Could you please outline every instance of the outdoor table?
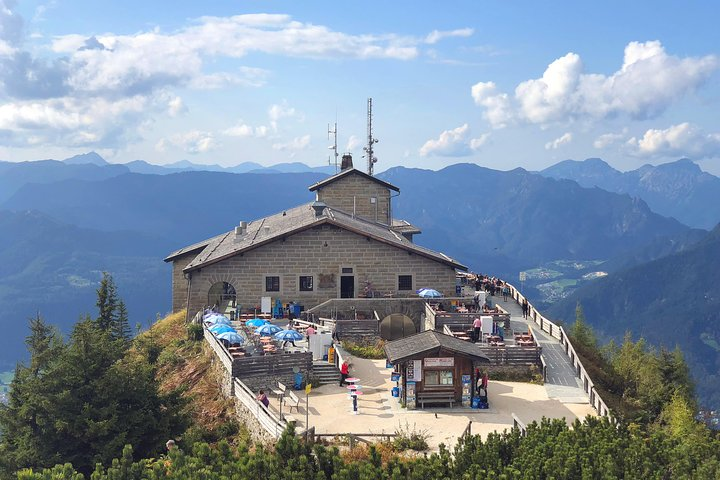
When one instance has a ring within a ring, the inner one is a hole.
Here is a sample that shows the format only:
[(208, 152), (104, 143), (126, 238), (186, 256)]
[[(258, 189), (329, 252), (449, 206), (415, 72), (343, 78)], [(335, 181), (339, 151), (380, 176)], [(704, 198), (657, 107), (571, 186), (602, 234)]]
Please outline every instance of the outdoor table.
[(534, 344), (535, 343), (531, 340), (519, 340), (517, 343), (521, 346), (533, 346)]
[(345, 381), (348, 383), (355, 383), (360, 381), (360, 379), (359, 378), (351, 377), (350, 378), (346, 378)]
[(348, 385), (346, 388), (349, 390), (353, 391), (357, 391), (362, 388), (360, 385), (352, 384), (354, 385)]

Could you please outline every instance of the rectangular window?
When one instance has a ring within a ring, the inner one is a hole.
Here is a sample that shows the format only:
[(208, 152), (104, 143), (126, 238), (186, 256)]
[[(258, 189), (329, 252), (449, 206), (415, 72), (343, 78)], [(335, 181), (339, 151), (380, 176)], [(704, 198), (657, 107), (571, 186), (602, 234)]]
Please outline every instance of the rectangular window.
[(426, 386), (453, 386), (453, 370), (425, 370), (424, 379)]
[(299, 279), (299, 290), (302, 291), (313, 291), (313, 276), (300, 276)]
[(265, 292), (280, 292), (280, 276), (265, 276)]
[(351, 267), (342, 267), (341, 272), (343, 274), (352, 274), (353, 272), (353, 268)]
[(413, 288), (412, 275), (399, 275), (398, 278), (398, 290), (412, 290)]

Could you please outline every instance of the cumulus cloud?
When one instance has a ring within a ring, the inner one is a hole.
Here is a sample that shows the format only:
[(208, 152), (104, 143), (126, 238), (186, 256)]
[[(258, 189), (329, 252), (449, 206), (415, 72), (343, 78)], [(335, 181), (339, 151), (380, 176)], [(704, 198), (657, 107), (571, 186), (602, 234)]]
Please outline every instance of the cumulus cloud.
[(608, 147), (621, 141), (626, 137), (627, 133), (627, 129), (623, 129), (622, 133), (611, 133), (603, 134), (599, 136), (594, 140), (593, 144), (594, 148), (599, 149), (603, 149)]
[(294, 152), (306, 149), (310, 144), (311, 135), (303, 135), (305, 136), (295, 138), (291, 141), (287, 143), (274, 143), (271, 147), (275, 150), (286, 151), (290, 151)]
[(570, 53), (552, 62), (540, 78), (527, 80), (517, 85), (513, 97), (498, 91), (493, 82), (480, 82), (473, 86), (471, 92), (475, 103), (485, 108), (484, 117), (495, 127), (504, 127), (512, 119), (535, 124), (546, 124), (579, 120), (595, 120), (622, 115), (637, 119), (653, 118), (666, 110), (672, 103), (698, 87), (719, 67), (720, 63), (715, 55), (682, 58), (668, 54), (659, 41), (631, 42), (625, 48), (623, 64), (620, 69), (610, 75), (584, 72), (584, 66), (579, 55)]
[(249, 137), (262, 138), (267, 136), (268, 132), (268, 127), (264, 126), (259, 126), (255, 127), (241, 122), (236, 125), (222, 131), (224, 135), (236, 137), (242, 137), (246, 138)]
[[(417, 57), (425, 38), (394, 34), (350, 34), (334, 30), (327, 26), (297, 21), (288, 15), (256, 14), (223, 17), (209, 16), (195, 19), (188, 26), (167, 33), (157, 28), (125, 35), (111, 33), (92, 36), (72, 34), (53, 37), (48, 44), (42, 44), (43, 37), (38, 35), (33, 50), (22, 47), (25, 36), (22, 17), (17, 14), (15, 0), (0, 0), (0, 93), (6, 118), (35, 110), (33, 121), (10, 125), (10, 130), (3, 131), (3, 143), (22, 144), (34, 139), (53, 138), (56, 146), (95, 139), (101, 143), (114, 135), (116, 142), (137, 137), (144, 120), (156, 114), (175, 115), (183, 112), (182, 104), (168, 100), (174, 88), (211, 89), (230, 87), (258, 87), (265, 84), (268, 74), (266, 70), (245, 66), (236, 66), (227, 71), (217, 70), (217, 65), (227, 65), (226, 59), (240, 59), (253, 53), (300, 58), (329, 59), (382, 59), (409, 60)], [(69, 122), (85, 124), (85, 119), (90, 119), (84, 129), (71, 136), (64, 128), (58, 129), (58, 118), (72, 117)], [(130, 123), (124, 105), (140, 98), (147, 110), (134, 112)], [(461, 31), (435, 33), (436, 41), (449, 36), (466, 35)], [(254, 136), (267, 136), (269, 127), (254, 127)], [(211, 141), (197, 141), (197, 152), (209, 148)], [(269, 115), (283, 118), (289, 111), (281, 108)], [(57, 111), (60, 104), (79, 109), (67, 112)], [(97, 112), (109, 105), (108, 112), (117, 112), (117, 116)], [(96, 120), (107, 124), (91, 126)]]
[(557, 149), (561, 146), (569, 143), (572, 141), (573, 137), (572, 133), (566, 132), (561, 136), (545, 144), (545, 150)]
[(431, 139), (425, 142), (419, 151), (421, 156), (448, 156), (453, 157), (468, 156), (485, 144), (489, 137), (489, 133), (484, 134), (478, 138), (468, 139), (470, 133), (468, 123), (451, 130), (443, 131), (437, 139)]
[(509, 96), (504, 93), (498, 93), (494, 82), (480, 82), (472, 86), (471, 91), (472, 96), (476, 104), (485, 107), (483, 115), (494, 128), (503, 128), (514, 120), (514, 114)]
[(435, 44), (441, 40), (445, 38), (452, 37), (469, 37), (473, 35), (475, 29), (469, 28), (465, 28), (461, 29), (457, 29), (449, 31), (445, 31), (433, 30), (425, 39), (425, 43), (430, 44)]
[(648, 129), (640, 139), (633, 137), (626, 142), (631, 153), (643, 157), (678, 157), (685, 156), (697, 159), (720, 157), (720, 133), (707, 133), (692, 124), (686, 122), (671, 126), (666, 129)]
[(212, 133), (194, 130), (188, 132), (176, 134), (161, 140), (156, 145), (156, 150), (163, 152), (171, 145), (177, 147), (190, 154), (206, 153), (219, 147), (219, 146)]

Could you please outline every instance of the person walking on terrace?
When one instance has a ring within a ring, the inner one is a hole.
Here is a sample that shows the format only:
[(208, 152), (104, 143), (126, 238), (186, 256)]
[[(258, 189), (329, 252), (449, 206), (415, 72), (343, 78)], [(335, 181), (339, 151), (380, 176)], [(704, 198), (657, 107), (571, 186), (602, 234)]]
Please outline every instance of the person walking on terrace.
[(349, 365), (347, 361), (343, 361), (340, 370), (341, 375), (340, 386), (344, 386), (349, 375)]

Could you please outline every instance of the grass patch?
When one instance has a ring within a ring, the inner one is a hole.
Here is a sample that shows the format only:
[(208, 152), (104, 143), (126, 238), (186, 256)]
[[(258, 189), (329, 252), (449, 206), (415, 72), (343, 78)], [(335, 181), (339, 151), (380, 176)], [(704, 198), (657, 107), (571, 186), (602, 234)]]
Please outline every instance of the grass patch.
[(384, 347), (385, 343), (383, 339), (373, 344), (371, 343), (358, 343), (347, 341), (341, 341), (342, 346), (347, 352), (356, 357), (366, 359), (382, 359), (386, 358)]

